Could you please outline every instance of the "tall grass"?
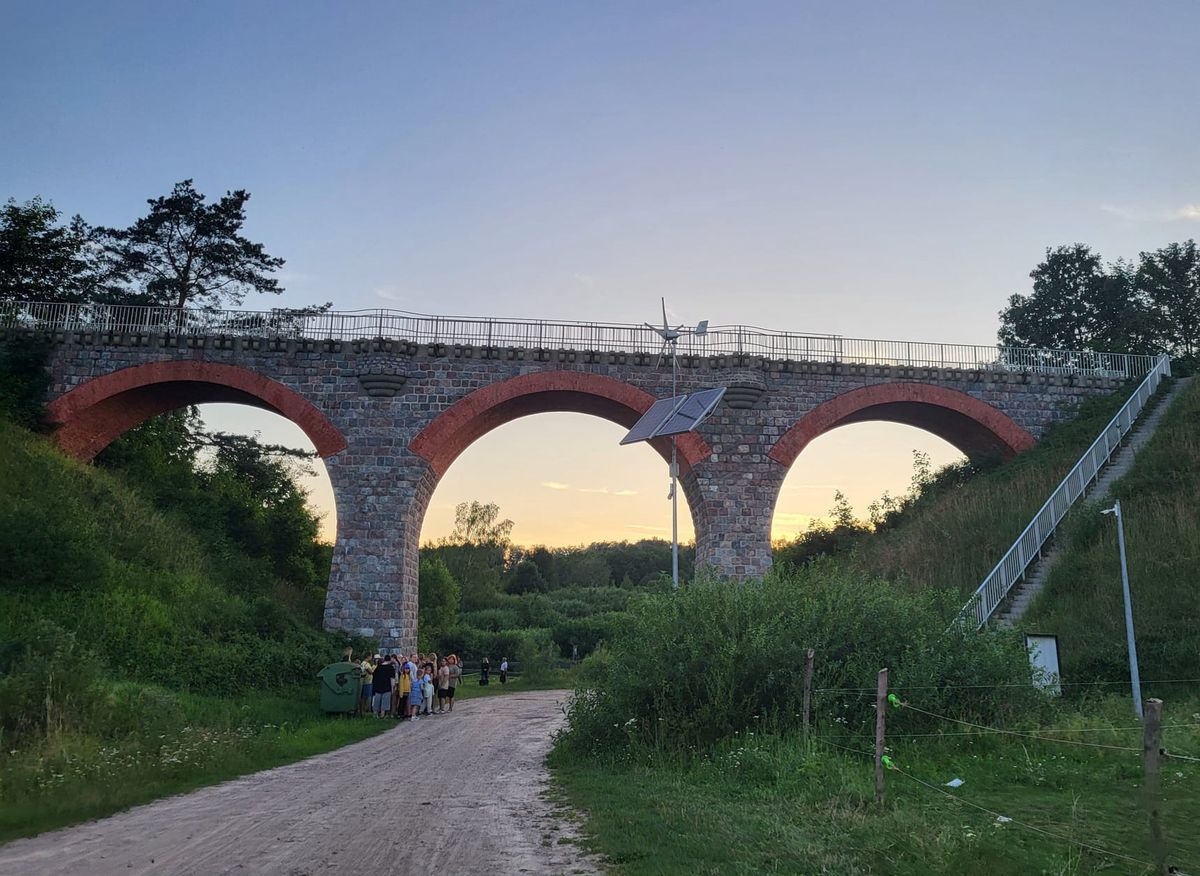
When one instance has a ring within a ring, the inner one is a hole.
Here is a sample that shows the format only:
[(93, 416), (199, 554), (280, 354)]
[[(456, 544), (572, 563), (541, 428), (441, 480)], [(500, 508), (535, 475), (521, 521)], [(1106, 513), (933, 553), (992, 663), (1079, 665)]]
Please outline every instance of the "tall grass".
[(850, 554), (849, 563), (863, 572), (884, 577), (917, 591), (929, 587), (952, 589), (965, 596), (974, 590), (1013, 542), (1047, 498), (1128, 397), (1129, 388), (1111, 396), (1089, 399), (1080, 406), (1076, 418), (1053, 427), (1035, 448), (968, 480), (923, 494), (892, 528), (880, 530), (861, 540)]

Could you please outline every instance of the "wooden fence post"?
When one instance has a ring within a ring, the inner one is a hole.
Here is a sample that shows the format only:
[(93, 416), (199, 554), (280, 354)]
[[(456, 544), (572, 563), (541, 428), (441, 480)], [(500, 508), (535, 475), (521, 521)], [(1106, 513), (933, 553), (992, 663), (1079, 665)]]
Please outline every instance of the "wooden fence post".
[(804, 675), (803, 698), (803, 730), (805, 745), (809, 743), (809, 734), (811, 710), (811, 699), (814, 662), (814, 649), (809, 648), (806, 653)]
[(1157, 874), (1166, 874), (1170, 872), (1167, 867), (1165, 845), (1159, 816), (1160, 796), (1159, 763), (1162, 745), (1161, 734), (1161, 723), (1162, 701), (1154, 698), (1144, 701), (1143, 763), (1144, 767), (1144, 791), (1145, 803), (1149, 816), (1151, 840), (1151, 850)]
[(884, 768), (883, 759), (885, 752), (885, 724), (887, 700), (888, 674), (888, 668), (882, 668), (878, 675), (876, 708), (875, 761), (875, 781), (876, 801), (881, 809), (884, 804), (885, 797), (884, 784)]

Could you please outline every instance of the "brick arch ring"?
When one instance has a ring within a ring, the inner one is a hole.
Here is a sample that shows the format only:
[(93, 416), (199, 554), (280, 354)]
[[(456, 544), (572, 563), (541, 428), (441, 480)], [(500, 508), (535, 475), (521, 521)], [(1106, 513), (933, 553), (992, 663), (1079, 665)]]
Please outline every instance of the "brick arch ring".
[[(424, 427), (410, 443), (410, 449), (428, 462), (439, 478), (471, 443), (493, 429), (519, 417), (548, 412), (575, 412), (593, 415), (630, 428), (656, 400), (653, 395), (619, 380), (586, 372), (546, 371), (526, 374), (480, 388), (451, 405)], [(680, 474), (689, 474), (692, 468), (710, 455), (711, 450), (699, 435), (690, 433), (677, 438)], [(670, 441), (660, 440), (651, 443), (666, 460), (670, 458)]]
[(345, 449), (348, 444), (339, 430), (312, 403), (279, 382), (238, 366), (194, 360), (154, 362), (133, 366), (88, 380), (47, 405), (46, 421), (55, 428), (54, 440), (67, 454), (88, 461), (125, 432), (156, 415), (191, 404), (214, 402), (243, 403), (278, 413), (295, 423), (306, 433), (321, 457), (329, 457)]
[(1002, 411), (963, 392), (938, 385), (919, 383), (887, 383), (861, 387), (834, 397), (809, 412), (780, 437), (769, 453), (769, 457), (787, 467), (791, 465), (810, 441), (827, 431), (850, 423), (883, 420), (911, 425), (938, 435), (972, 458), (996, 455), (1008, 457), (1030, 448), (1036, 443), (1034, 437)]

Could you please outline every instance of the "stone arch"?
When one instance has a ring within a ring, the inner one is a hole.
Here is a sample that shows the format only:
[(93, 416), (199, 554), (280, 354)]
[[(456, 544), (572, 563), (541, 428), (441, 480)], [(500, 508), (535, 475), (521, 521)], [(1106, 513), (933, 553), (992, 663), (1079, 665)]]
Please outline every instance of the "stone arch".
[[(439, 480), (456, 458), (473, 442), (488, 432), (515, 419), (539, 413), (574, 412), (599, 417), (630, 428), (657, 399), (650, 393), (613, 378), (585, 372), (561, 371), (544, 371), (526, 374), (481, 387), (451, 405), (424, 427), (410, 442), (410, 450), (429, 464), (429, 473), (417, 490), (409, 526), (413, 540), (419, 534), (426, 509)], [(707, 514), (693, 468), (711, 456), (711, 448), (698, 434), (690, 433), (676, 438), (682, 491), (691, 514), (698, 545), (706, 530)], [(671, 455), (669, 439), (650, 442), (668, 462)]]
[(973, 458), (994, 455), (1008, 457), (1032, 447), (1036, 442), (1031, 434), (1002, 411), (961, 391), (932, 384), (902, 382), (876, 384), (855, 389), (836, 396), (810, 411), (780, 437), (769, 452), (770, 458), (788, 468), (811, 440), (827, 431), (850, 423), (882, 420), (910, 425), (931, 432), (957, 447), (966, 455)]
[(46, 417), (55, 430), (54, 439), (65, 452), (81, 460), (90, 460), (120, 435), (154, 416), (188, 405), (215, 402), (241, 403), (276, 412), (297, 424), (313, 443), (320, 457), (330, 457), (348, 446), (340, 431), (310, 402), (281, 383), (241, 367), (197, 360), (155, 362), (132, 366), (87, 380), (48, 404)]
[[(630, 428), (656, 400), (650, 393), (609, 377), (584, 372), (549, 371), (526, 374), (482, 387), (456, 402), (433, 419), (411, 442), (410, 449), (429, 463), (439, 477), (468, 445), (491, 430), (519, 417), (548, 412), (575, 412), (593, 415)], [(689, 433), (677, 439), (680, 470), (684, 474), (711, 454), (710, 448), (698, 434)], [(670, 441), (663, 439), (651, 443), (665, 459), (670, 459)]]

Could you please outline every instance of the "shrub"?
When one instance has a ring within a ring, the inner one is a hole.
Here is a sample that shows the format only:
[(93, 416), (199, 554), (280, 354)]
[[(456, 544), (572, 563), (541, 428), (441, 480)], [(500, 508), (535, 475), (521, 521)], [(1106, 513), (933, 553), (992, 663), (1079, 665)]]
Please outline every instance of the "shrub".
[[(889, 666), (892, 685), (952, 685), (1029, 683), (1029, 669), (1022, 642), (1015, 633), (946, 632), (959, 598), (952, 594), (909, 594), (883, 581), (858, 577), (824, 560), (799, 571), (785, 570), (737, 586), (705, 580), (674, 593), (641, 597), (610, 640), (609, 650), (586, 662), (583, 688), (570, 706), (568, 742), (621, 750), (633, 741), (674, 747), (703, 746), (749, 728), (785, 729), (800, 722), (805, 652), (810, 646), (818, 652), (815, 687), (825, 689), (814, 698), (815, 719), (826, 727), (865, 730), (873, 720), (874, 685), (879, 668)], [(921, 701), (932, 711), (951, 709), (984, 717), (1029, 708), (1043, 698), (1031, 686), (983, 689), (957, 687), (922, 691)]]

